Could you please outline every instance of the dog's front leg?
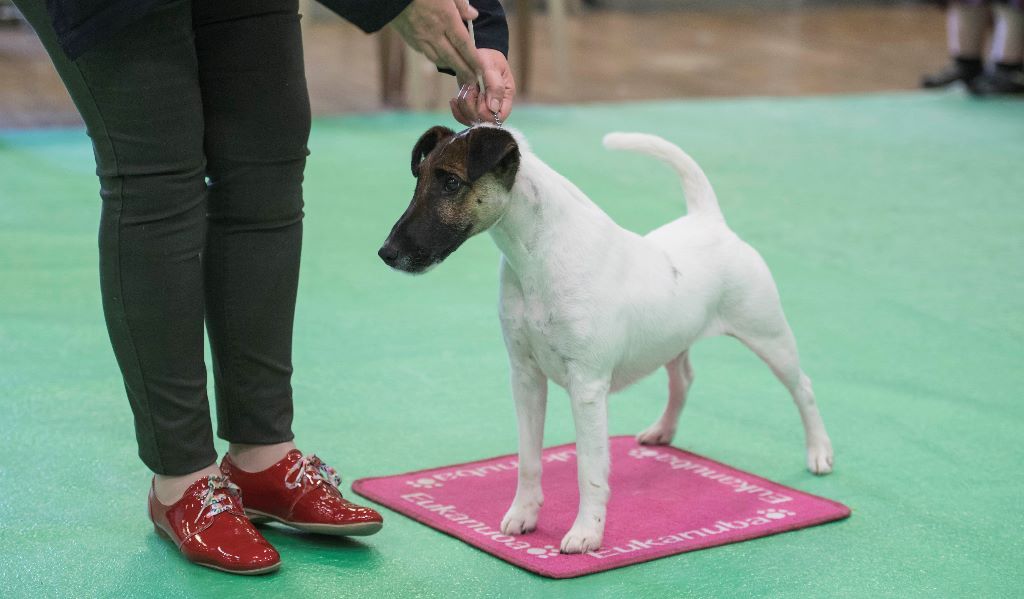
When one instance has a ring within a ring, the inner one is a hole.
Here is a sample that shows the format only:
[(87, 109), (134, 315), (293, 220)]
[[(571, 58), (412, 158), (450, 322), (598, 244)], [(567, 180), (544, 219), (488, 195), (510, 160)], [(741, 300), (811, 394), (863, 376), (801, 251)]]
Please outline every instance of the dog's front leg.
[(607, 503), (610, 495), (609, 478), (610, 461), (609, 454), (609, 441), (607, 429), (607, 399), (610, 381), (589, 379), (575, 380), (571, 377), (569, 388), (577, 439), (576, 446), (578, 465), (578, 479), (580, 498), (579, 510), (573, 526), (561, 541), (561, 551), (565, 553), (583, 553), (599, 549), (601, 544), (605, 525)]
[(518, 483), (515, 497), (501, 524), (501, 531), (507, 535), (516, 535), (531, 532), (536, 528), (540, 508), (543, 503), (543, 496), (541, 484), (543, 433), (546, 409), (547, 391), (547, 379), (537, 366), (528, 358), (512, 360), (511, 384), (518, 419), (519, 449)]

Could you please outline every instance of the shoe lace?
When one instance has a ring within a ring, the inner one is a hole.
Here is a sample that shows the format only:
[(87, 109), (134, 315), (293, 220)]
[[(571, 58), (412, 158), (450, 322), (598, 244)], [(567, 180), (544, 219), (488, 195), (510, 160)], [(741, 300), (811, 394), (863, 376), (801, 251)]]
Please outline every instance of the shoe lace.
[(308, 481), (312, 486), (320, 482), (324, 482), (336, 488), (340, 486), (342, 482), (340, 475), (330, 466), (326, 464), (313, 453), (312, 455), (300, 457), (286, 473), (284, 482), (287, 489), (295, 489), (303, 485)]
[(233, 483), (225, 476), (208, 475), (207, 486), (200, 511), (195, 520), (197, 523), (201, 517), (211, 518), (225, 511), (241, 505), (241, 492), (239, 487)]

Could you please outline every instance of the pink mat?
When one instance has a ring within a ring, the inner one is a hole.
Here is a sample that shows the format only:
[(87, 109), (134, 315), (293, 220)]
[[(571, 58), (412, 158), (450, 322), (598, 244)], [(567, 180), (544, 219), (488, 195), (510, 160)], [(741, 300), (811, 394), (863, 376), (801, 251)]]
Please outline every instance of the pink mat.
[(680, 553), (762, 537), (849, 517), (850, 509), (837, 502), (792, 489), (689, 452), (672, 447), (639, 446), (632, 437), (620, 436), (611, 438), (612, 494), (608, 509), (607, 526), (601, 550), (580, 555), (562, 555), (558, 550), (561, 539), (574, 521), (578, 503), (575, 450), (572, 444), (545, 449), (543, 481), (545, 500), (536, 532), (515, 536), (501, 534), (500, 522), (515, 493), (517, 459), (512, 455), (386, 477), (366, 478), (353, 482), (354, 492), (524, 569), (552, 578), (571, 578)]

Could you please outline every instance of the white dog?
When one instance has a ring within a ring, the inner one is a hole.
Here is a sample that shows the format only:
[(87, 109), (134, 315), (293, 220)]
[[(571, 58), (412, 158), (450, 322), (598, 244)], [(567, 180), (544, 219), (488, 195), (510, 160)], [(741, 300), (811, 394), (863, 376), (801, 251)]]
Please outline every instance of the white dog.
[(443, 260), (469, 237), (488, 229), (501, 252), (500, 316), (511, 367), (511, 380), (519, 427), (519, 475), (516, 495), (501, 525), (503, 534), (521, 534), (534, 530), (542, 503), (541, 457), (548, 379), (565, 388), (570, 394), (576, 429), (580, 501), (577, 519), (560, 544), (564, 553), (582, 553), (600, 548), (609, 496), (609, 444), (606, 407), (608, 395), (665, 366), (669, 380), (669, 398), (664, 414), (636, 438), (643, 444), (667, 444), (672, 440), (693, 376), (687, 353), (697, 339), (720, 335), (735, 336), (764, 360), (793, 396), (805, 428), (808, 469), (818, 475), (832, 471), (833, 452), (807, 376), (801, 370), (795, 340), (785, 318), (773, 279), (761, 256), (727, 227), (707, 177), (691, 158), (671, 143), (652, 135), (613, 133), (604, 138), (606, 148), (635, 150), (664, 160), (680, 174), (688, 213), (644, 236), (622, 229), (575, 186), (531, 153), (519, 132), (482, 125), (457, 133), (439, 126), (426, 131), (414, 148), (411, 167), (418, 180), (413, 200), (378, 253), (389, 265), (407, 272), (420, 273)]

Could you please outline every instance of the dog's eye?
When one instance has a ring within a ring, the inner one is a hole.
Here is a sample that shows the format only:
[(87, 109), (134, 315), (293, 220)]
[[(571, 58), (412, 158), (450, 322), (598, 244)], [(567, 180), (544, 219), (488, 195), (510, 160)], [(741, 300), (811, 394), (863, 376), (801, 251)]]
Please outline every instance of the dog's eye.
[(448, 193), (452, 193), (458, 190), (461, 185), (461, 181), (455, 176), (449, 175), (445, 180), (443, 188), (444, 192)]

